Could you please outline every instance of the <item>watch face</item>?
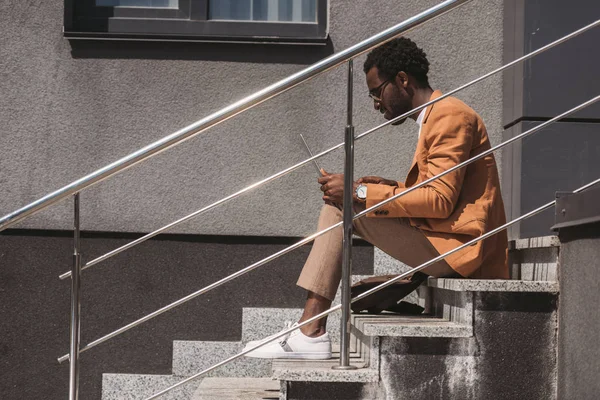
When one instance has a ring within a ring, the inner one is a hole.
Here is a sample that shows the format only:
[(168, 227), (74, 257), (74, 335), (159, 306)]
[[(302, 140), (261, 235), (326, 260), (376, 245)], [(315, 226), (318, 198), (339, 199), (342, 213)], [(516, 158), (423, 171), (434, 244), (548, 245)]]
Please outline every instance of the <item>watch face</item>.
[(367, 187), (363, 185), (361, 185), (357, 187), (357, 197), (360, 199), (366, 199), (367, 193)]

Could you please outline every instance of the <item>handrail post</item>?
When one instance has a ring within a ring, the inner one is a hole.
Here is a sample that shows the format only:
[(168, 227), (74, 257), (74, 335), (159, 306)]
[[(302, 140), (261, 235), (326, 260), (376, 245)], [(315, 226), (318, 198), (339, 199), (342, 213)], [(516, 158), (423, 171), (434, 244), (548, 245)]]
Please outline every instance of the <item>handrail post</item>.
[(354, 143), (353, 108), (353, 62), (351, 59), (348, 63), (347, 116), (347, 125), (345, 129), (345, 156), (344, 179), (343, 210), (343, 246), (341, 290), (341, 300), (342, 312), (340, 324), (340, 364), (333, 367), (333, 369), (355, 369), (355, 366), (351, 366), (349, 362), (350, 322), (350, 304), (351, 298), (350, 293), (352, 262), (352, 250), (353, 218), (354, 214), (353, 205)]
[(80, 285), (81, 260), (80, 249), (80, 193), (74, 194), (74, 248), (71, 285), (71, 320), (70, 343), (70, 367), (69, 390), (69, 400), (78, 400), (79, 376), (79, 360), (80, 338), (80, 294), (81, 290)]

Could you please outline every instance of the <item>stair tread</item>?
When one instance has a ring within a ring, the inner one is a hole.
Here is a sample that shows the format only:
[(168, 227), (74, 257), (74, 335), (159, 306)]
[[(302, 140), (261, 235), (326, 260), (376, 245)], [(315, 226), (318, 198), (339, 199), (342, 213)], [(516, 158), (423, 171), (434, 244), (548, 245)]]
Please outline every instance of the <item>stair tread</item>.
[(560, 247), (560, 241), (558, 236), (544, 236), (542, 237), (535, 237), (531, 238), (519, 239), (515, 240), (515, 249), (518, 250), (555, 247)]
[(354, 319), (354, 323), (360, 331), (369, 336), (416, 337), (471, 337), (473, 334), (472, 326), (451, 321), (447, 319), (428, 315), (410, 316), (404, 316), (392, 314), (382, 314), (378, 315), (357, 315)]
[(350, 370), (334, 370), (332, 367), (340, 364), (339, 358), (336, 357), (328, 360), (274, 360), (272, 365), (273, 371), (273, 378), (281, 380), (294, 381), (333, 382), (377, 382), (379, 379), (379, 372), (377, 369), (366, 367), (361, 363), (356, 363), (351, 360), (350, 364), (356, 366), (358, 369)]
[(470, 291), (493, 292), (544, 292), (555, 293), (559, 292), (559, 284), (555, 281), (536, 281), (514, 280), (499, 280), (466, 279), (444, 278), (428, 278), (428, 287), (450, 290), (453, 291)]
[(251, 400), (274, 399), (279, 399), (280, 387), (280, 382), (269, 378), (205, 378), (200, 385), (194, 394), (191, 400)]

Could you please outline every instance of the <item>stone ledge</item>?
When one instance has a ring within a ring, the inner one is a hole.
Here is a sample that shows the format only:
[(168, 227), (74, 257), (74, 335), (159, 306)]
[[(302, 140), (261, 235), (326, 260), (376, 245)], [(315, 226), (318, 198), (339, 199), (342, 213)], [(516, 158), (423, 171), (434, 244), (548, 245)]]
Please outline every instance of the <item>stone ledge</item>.
[[(102, 377), (102, 400), (121, 400), (125, 399), (132, 400), (143, 400), (185, 379), (185, 377), (170, 375), (127, 374), (104, 373)], [(161, 399), (174, 400), (182, 400), (191, 399), (198, 386), (200, 385), (202, 378), (191, 381), (161, 396)]]
[(363, 324), (362, 331), (365, 335), (372, 336), (407, 337), (473, 337), (473, 330), (472, 326), (449, 321), (447, 319), (425, 316), (400, 316), (391, 315), (369, 316), (360, 319)]
[(280, 383), (269, 378), (205, 378), (202, 382), (193, 396), (192, 400), (252, 400), (268, 398), (279, 397), (280, 391)]
[(510, 280), (488, 280), (466, 279), (432, 278), (428, 278), (428, 287), (456, 291), (498, 292), (542, 292), (559, 293), (559, 284), (555, 281), (532, 281)]
[[(279, 360), (273, 362), (273, 379), (292, 381), (331, 382), (379, 382), (379, 371), (373, 368), (359, 368), (363, 365), (357, 365), (358, 369), (352, 370), (333, 370), (332, 367), (339, 364), (339, 359), (335, 358), (328, 360)], [(350, 365), (356, 365), (351, 362)]]

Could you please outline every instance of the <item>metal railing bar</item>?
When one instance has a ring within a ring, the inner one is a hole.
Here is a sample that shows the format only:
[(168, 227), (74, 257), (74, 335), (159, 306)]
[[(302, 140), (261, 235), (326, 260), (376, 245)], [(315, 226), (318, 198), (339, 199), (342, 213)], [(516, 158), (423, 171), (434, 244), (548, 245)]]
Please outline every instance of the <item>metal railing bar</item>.
[[(88, 268), (152, 238), (176, 226), (208, 211), (237, 197), (262, 185), (272, 181), (291, 172), (312, 161), (330, 152), (342, 147), (344, 143), (331, 148), (308, 159), (277, 173), (226, 197), (178, 220), (162, 227), (112, 251), (109, 252), (102, 256), (88, 262), (82, 267), (82, 271)], [(70, 271), (59, 276), (60, 280), (72, 276)]]
[[(80, 349), (80, 353), (85, 351), (118, 335), (159, 315), (215, 288), (249, 272), (269, 262), (310, 242), (319, 236), (331, 230), (335, 229), (338, 225), (334, 225), (316, 233), (274, 254), (232, 274), (214, 283), (184, 297), (154, 312), (94, 341), (85, 346)], [(65, 354), (57, 360), (61, 363), (69, 359), (69, 355)]]
[[(342, 221), (335, 224), (304, 239), (280, 251), (206, 287), (139, 319), (107, 335), (96, 340), (81, 348), (80, 352), (85, 351), (136, 326), (219, 286), (277, 258), (309, 242), (331, 230), (342, 225)], [(355, 215), (353, 219), (357, 219), (378, 208), (386, 204), (410, 193), (413, 191), (425, 186), (435, 180), (472, 163), (515, 141), (530, 135), (551, 124), (600, 100), (600, 95), (599, 95), (535, 127), (493, 147), (459, 164), (402, 192), (395, 195)], [(62, 362), (68, 359), (68, 355), (64, 355), (57, 360)]]
[[(109, 258), (146, 241), (178, 225), (204, 213), (222, 204), (256, 188), (290, 173), (306, 164), (343, 147), (345, 143), (341, 143), (305, 160), (247, 187), (224, 198), (178, 220), (162, 227), (131, 242), (88, 262), (82, 267), (82, 271)], [(510, 67), (520, 62), (524, 61), (552, 48), (600, 24), (600, 19), (588, 25), (515, 60), (440, 96), (393, 119), (385, 122), (356, 136), (355, 140), (358, 140), (380, 129), (420, 111), (429, 106), (473, 85)], [(71, 276), (71, 272), (66, 272), (59, 276), (60, 279), (65, 279)]]
[[(462, 245), (428, 261), (393, 278), (351, 299), (351, 303), (358, 301), (374, 293), (431, 265), (459, 251), (491, 236), (501, 231), (518, 222), (535, 215), (555, 205), (556, 199), (527, 213), (493, 230)], [(341, 303), (291, 328), (286, 329), (273, 337), (214, 365), (171, 386), (145, 399), (146, 400), (153, 400), (182, 385), (190, 381), (198, 378), (221, 366), (222, 366), (255, 350), (312, 322), (322, 318), (340, 309)], [(573, 191), (573, 193), (578, 193), (600, 182), (600, 178)]]
[(184, 142), (197, 134), (262, 103), (294, 87), (346, 62), (360, 55), (385, 42), (390, 40), (423, 23), (439, 16), (471, 0), (447, 0), (404, 21), (338, 53), (324, 59), (310, 66), (240, 100), (180, 130), (138, 150), (100, 169), (17, 210), (12, 213), (0, 218), (0, 231), (37, 212), (71, 195), (110, 177), (169, 148)]
[(347, 189), (343, 192), (342, 219), (343, 232), (342, 247), (342, 270), (340, 283), (341, 287), (341, 297), (342, 313), (340, 324), (340, 363), (332, 368), (346, 370), (355, 369), (355, 366), (350, 365), (349, 345), (350, 341), (350, 318), (351, 314), (350, 305), (351, 294), (350, 289), (351, 285), (352, 263), (352, 238), (354, 230), (353, 221), (354, 214), (353, 201), (353, 191), (348, 189), (353, 188), (355, 155), (354, 146), (355, 138), (353, 120), (353, 87), (354, 63), (352, 59), (348, 64), (347, 105), (347, 122), (345, 130), (345, 153), (343, 185)]
[(73, 221), (74, 245), (72, 269), (74, 277), (71, 281), (71, 309), (70, 332), (70, 359), (74, 361), (70, 363), (69, 370), (69, 400), (78, 400), (79, 396), (80, 356), (81, 311), (81, 284), (80, 279), (81, 261), (80, 208), (80, 193), (74, 194), (74, 216)]

